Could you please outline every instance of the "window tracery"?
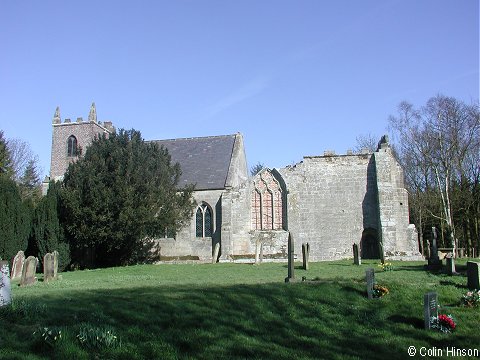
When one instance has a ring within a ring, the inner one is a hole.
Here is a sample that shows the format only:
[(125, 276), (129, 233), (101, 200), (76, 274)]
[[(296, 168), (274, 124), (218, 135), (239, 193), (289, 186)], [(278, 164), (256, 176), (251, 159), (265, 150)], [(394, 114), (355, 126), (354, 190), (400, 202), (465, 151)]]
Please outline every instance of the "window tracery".
[(254, 181), (254, 185), (255, 187), (252, 193), (252, 229), (257, 230), (280, 230), (283, 226), (283, 211), (282, 190), (278, 182), (269, 171), (263, 171), (257, 175)]

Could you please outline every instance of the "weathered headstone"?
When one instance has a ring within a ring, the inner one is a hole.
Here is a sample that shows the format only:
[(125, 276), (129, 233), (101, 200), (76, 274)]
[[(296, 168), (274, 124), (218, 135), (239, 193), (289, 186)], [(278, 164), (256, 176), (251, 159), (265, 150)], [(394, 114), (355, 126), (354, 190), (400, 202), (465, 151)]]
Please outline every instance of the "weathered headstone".
[(435, 292), (430, 292), (424, 295), (424, 325), (425, 329), (430, 329), (432, 326), (432, 318), (437, 317), (438, 317), (438, 308), (437, 293)]
[(10, 278), (9, 265), (8, 261), (0, 261), (0, 307), (8, 305), (11, 303), (11, 287)]
[(428, 260), (428, 269), (433, 270), (437, 270), (441, 269), (442, 265), (442, 261), (440, 259), (438, 255), (437, 238), (437, 232), (435, 227), (432, 227), (432, 240), (430, 246), (430, 256)]
[(52, 254), (53, 254), (54, 260), (54, 279), (57, 279), (58, 277), (58, 267), (59, 255), (58, 251), (55, 250)]
[(355, 265), (361, 265), (361, 260), (359, 250), (358, 244), (356, 243), (354, 243), (353, 246), (354, 264)]
[(288, 257), (288, 275), (286, 279), (285, 277), (285, 282), (289, 282), (293, 281), (295, 277), (294, 274), (294, 241), (293, 236), (290, 231), (288, 237), (288, 251), (287, 255)]
[(13, 280), (20, 279), (22, 274), (23, 264), (24, 266), (25, 257), (24, 252), (20, 250), (15, 256), (12, 264), (11, 275), (11, 280)]
[(46, 253), (44, 257), (43, 262), (43, 266), (44, 282), (48, 282), (52, 280), (54, 280), (54, 258), (53, 254), (49, 253)]
[(309, 270), (309, 259), (310, 247), (309, 243), (303, 243), (302, 246), (303, 264), (303, 269), (305, 270)]
[(446, 256), (446, 273), (451, 276), (451, 275), (456, 274), (455, 262), (454, 261), (453, 254), (450, 254)]
[(22, 275), (20, 285), (23, 286), (34, 284), (36, 282), (37, 278), (35, 277), (38, 260), (37, 258), (33, 256), (29, 256), (25, 261), (22, 272)]
[(480, 288), (480, 282), (479, 278), (480, 278), (479, 274), (480, 270), (480, 263), (476, 262), (468, 261), (467, 264), (467, 287), (472, 290), (479, 290)]
[(212, 260), (212, 263), (216, 263), (218, 259), (220, 248), (220, 244), (218, 243), (216, 243), (214, 249)]
[(255, 264), (258, 265), (262, 262), (263, 258), (263, 242), (259, 240), (256, 242), (255, 257)]
[(367, 293), (368, 299), (373, 299), (374, 288), (375, 280), (374, 270), (373, 268), (370, 268), (366, 269), (366, 275)]

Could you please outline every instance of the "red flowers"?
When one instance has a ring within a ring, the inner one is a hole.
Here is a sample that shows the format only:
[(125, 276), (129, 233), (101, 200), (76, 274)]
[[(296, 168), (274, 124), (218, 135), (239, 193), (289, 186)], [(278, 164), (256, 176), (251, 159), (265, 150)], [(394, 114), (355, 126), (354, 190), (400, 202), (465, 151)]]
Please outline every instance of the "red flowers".
[(443, 314), (439, 314), (441, 315), (438, 315), (438, 322), (441, 327), (443, 327), (447, 328), (451, 331), (455, 329), (456, 325), (453, 319), (450, 315)]

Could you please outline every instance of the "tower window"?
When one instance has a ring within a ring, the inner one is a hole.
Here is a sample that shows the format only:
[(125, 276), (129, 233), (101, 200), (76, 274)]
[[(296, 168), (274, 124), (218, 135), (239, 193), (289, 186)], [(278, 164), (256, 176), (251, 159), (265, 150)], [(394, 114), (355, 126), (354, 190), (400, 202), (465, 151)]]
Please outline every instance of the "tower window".
[(71, 135), (68, 139), (67, 144), (67, 156), (72, 157), (74, 157), (78, 155), (78, 147), (77, 140), (75, 136)]

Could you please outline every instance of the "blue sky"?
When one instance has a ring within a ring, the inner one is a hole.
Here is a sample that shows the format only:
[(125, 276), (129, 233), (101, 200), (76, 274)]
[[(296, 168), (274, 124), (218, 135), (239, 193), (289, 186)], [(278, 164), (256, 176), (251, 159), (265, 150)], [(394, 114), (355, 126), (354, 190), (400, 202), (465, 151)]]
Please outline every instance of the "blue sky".
[(0, 127), (8, 138), (19, 138), (29, 143), (34, 153), (39, 156), (43, 175), (49, 173), (52, 129), (51, 122), (56, 107), (60, 106), (62, 119), (82, 117), (87, 120), (90, 103), (95, 102), (99, 121), (112, 121), (117, 128), (136, 128), (146, 140), (243, 133), (249, 167), (260, 161), (270, 167), (281, 167), (300, 161), (304, 155), (322, 155), (325, 150), (334, 150), (340, 155), (355, 146), (357, 136), (370, 133), (379, 137), (386, 132), (388, 115), (395, 113), (397, 106), (403, 99), (419, 106), (438, 93), (455, 97), (468, 103), (479, 99), (479, 0), (414, 0), (392, 1), (317, 0), (121, 1), (25, 1), (5, 0), (0, 3)]

